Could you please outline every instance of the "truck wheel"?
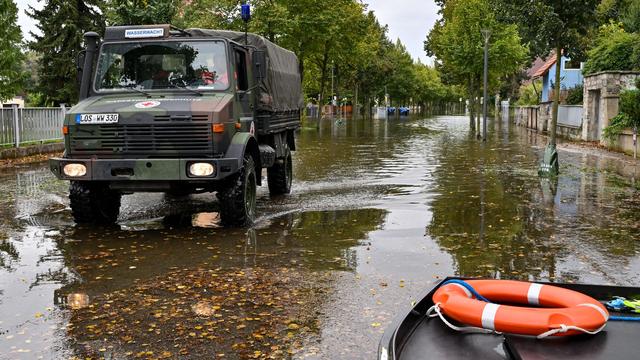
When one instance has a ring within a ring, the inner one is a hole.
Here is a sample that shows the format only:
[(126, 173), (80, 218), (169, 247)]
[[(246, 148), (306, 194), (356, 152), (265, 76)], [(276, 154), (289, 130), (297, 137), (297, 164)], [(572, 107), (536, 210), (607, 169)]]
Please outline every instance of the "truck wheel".
[(109, 189), (108, 184), (82, 182), (80, 181), (71, 181), (69, 198), (73, 217), (76, 223), (114, 224), (117, 220), (121, 203), (121, 193)]
[(292, 180), (292, 161), (291, 152), (287, 150), (287, 155), (282, 159), (277, 159), (275, 164), (271, 167), (267, 169), (267, 173), (268, 187), (271, 195), (276, 195), (289, 194), (291, 190)]
[(256, 212), (256, 194), (257, 180), (254, 160), (250, 155), (244, 158), (244, 164), (237, 177), (233, 183), (226, 189), (219, 191), (217, 195), (220, 203), (220, 215), (223, 225), (228, 226), (244, 226), (249, 225), (255, 220)]

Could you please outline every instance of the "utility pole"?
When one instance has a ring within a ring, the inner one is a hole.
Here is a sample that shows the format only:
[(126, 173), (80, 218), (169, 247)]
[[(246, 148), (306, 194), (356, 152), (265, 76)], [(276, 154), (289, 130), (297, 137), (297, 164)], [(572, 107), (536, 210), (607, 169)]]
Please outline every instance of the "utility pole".
[(385, 119), (388, 120), (389, 118), (389, 98), (387, 89), (387, 85), (385, 85)]
[(335, 115), (334, 110), (335, 103), (334, 82), (334, 70), (335, 68), (333, 60), (332, 59), (331, 68), (331, 114), (334, 115)]
[(485, 143), (487, 140), (487, 113), (488, 91), (488, 49), (489, 39), (491, 35), (491, 30), (487, 29), (483, 29), (481, 32), (483, 36), (484, 40), (484, 68), (483, 101), (483, 133), (482, 138)]

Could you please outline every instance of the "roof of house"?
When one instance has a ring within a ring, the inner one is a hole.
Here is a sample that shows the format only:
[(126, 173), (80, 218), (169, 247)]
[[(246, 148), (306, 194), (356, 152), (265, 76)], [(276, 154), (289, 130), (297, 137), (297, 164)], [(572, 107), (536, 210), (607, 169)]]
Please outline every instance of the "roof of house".
[(557, 58), (555, 53), (549, 56), (542, 66), (539, 67), (531, 76), (531, 78), (537, 78), (542, 76), (547, 73), (552, 66), (556, 63)]
[(528, 79), (532, 78), (535, 73), (544, 65), (545, 61), (545, 60), (539, 57), (535, 59), (535, 60), (531, 65), (526, 71), (526, 74)]

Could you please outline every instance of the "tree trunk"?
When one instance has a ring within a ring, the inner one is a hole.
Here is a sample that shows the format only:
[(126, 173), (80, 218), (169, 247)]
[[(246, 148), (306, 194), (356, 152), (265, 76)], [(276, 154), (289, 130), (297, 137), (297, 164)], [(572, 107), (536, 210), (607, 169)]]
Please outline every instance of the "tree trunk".
[(325, 90), (327, 63), (328, 63), (328, 48), (325, 43), (325, 49), (321, 65), (321, 69), (320, 92), (319, 101), (320, 111), (319, 109), (321, 115), (322, 114), (324, 106)]
[(355, 85), (355, 91), (354, 100), (352, 103), (352, 117), (357, 120), (359, 112), (358, 99), (358, 89), (359, 87), (357, 82)]
[[(476, 122), (477, 138), (479, 139), (481, 136), (481, 125), (480, 125), (482, 113), (481, 99), (483, 102), (486, 100), (482, 99), (481, 93), (481, 89), (478, 85), (476, 92), (476, 97), (479, 101), (476, 101)], [(478, 80), (477, 84), (480, 84), (479, 78)]]
[(301, 78), (301, 83), (304, 83), (304, 57), (302, 53), (299, 56), (299, 70)]
[(556, 143), (556, 134), (558, 111), (560, 99), (561, 80), (562, 50), (560, 45), (556, 45), (556, 68), (554, 90), (554, 97), (552, 111), (552, 117), (550, 127), (550, 145), (555, 147)]
[(469, 96), (469, 104), (468, 104), (470, 127), (471, 130), (475, 131), (475, 93), (473, 88), (474, 84), (473, 79), (470, 75), (469, 82), (469, 88), (468, 92)]

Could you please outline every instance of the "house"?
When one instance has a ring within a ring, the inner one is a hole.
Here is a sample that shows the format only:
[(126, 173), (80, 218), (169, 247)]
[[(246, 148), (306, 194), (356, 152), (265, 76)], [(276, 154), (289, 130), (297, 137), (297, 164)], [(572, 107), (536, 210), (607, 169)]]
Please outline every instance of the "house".
[[(535, 130), (545, 132), (550, 129), (552, 117), (552, 106), (555, 78), (557, 67), (557, 56), (553, 53), (545, 60), (537, 59), (527, 73), (536, 85), (535, 80), (540, 79), (542, 83), (539, 105), (528, 109), (523, 109), (519, 121), (522, 125)], [(561, 104), (558, 109), (557, 135), (572, 139), (579, 139), (582, 134), (582, 105), (565, 105)], [(566, 98), (570, 89), (583, 85), (582, 63), (572, 61), (569, 57), (562, 56), (560, 63), (561, 92), (560, 97), (562, 102)]]
[[(583, 63), (571, 60), (571, 59), (562, 55), (561, 60), (560, 74), (561, 80), (560, 86), (561, 88), (561, 97), (566, 96), (566, 92), (570, 89), (583, 84), (583, 80), (582, 71)], [(534, 74), (531, 79), (542, 78), (542, 86), (541, 103), (544, 103), (553, 101), (552, 97), (557, 66), (557, 57), (553, 52), (551, 55), (541, 67), (540, 66)]]

